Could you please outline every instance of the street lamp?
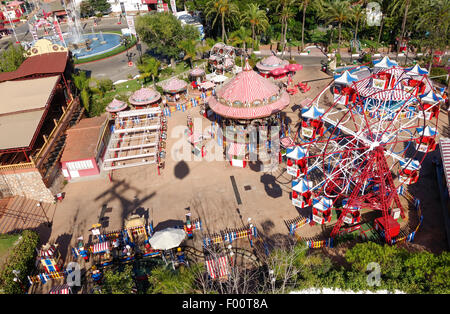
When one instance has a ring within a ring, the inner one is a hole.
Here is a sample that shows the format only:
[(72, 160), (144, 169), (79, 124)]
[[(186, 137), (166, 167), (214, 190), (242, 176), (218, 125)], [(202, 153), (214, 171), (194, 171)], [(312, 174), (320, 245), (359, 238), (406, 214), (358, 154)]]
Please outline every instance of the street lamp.
[(20, 272), (21, 271), (15, 270), (13, 270), (12, 273), (13, 273), (15, 277), (14, 276), (13, 281), (19, 283), (19, 284), (21, 288), (24, 293), (27, 293), (27, 290), (26, 290), (18, 276), (19, 276)]
[(46, 214), (45, 211), (42, 206), (42, 200), (38, 200), (40, 201), (35, 205), (40, 208), (41, 208), (42, 211), (47, 221), (47, 224), (49, 228), (53, 225), (52, 224)]

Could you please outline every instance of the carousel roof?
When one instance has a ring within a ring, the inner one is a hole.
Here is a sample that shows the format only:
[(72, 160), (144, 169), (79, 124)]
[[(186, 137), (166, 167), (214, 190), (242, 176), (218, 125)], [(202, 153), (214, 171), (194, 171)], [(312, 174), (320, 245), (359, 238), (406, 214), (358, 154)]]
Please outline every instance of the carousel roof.
[(317, 209), (317, 210), (324, 211), (328, 210), (332, 205), (332, 200), (326, 197), (322, 196), (321, 196), (318, 198), (313, 199), (313, 207)]
[(286, 157), (292, 159), (297, 160), (301, 159), (306, 156), (307, 151), (306, 150), (306, 149), (300, 146), (296, 146), (293, 148), (287, 148), (287, 152)]
[(143, 87), (132, 94), (133, 95), (129, 97), (129, 102), (134, 105), (144, 105), (153, 103), (159, 100), (161, 97), (160, 93), (152, 89), (146, 88)]
[(438, 133), (437, 132), (436, 128), (435, 128), (428, 126), (424, 127), (426, 128), (419, 127), (421, 128), (416, 128), (417, 132), (419, 133), (419, 135), (428, 137), (429, 136), (434, 136)]
[(343, 74), (339, 76), (340, 75), (337, 75), (334, 77), (335, 81), (335, 83), (339, 83), (348, 85), (354, 82), (358, 81), (358, 77), (355, 76), (351, 74), (346, 70), (345, 70)]
[(387, 55), (380, 60), (374, 60), (373, 63), (375, 68), (389, 68), (394, 66), (398, 66), (398, 63), (392, 60), (391, 61)]
[(198, 77), (196, 76), (201, 76), (205, 75), (205, 71), (202, 69), (197, 67), (192, 70), (191, 70), (189, 74), (192, 76)]
[(293, 181), (292, 184), (292, 190), (297, 192), (302, 193), (306, 192), (312, 188), (312, 182), (303, 178), (298, 181)]
[(171, 80), (166, 83), (163, 87), (163, 90), (167, 92), (178, 92), (186, 89), (187, 88), (187, 84), (186, 81), (178, 79), (179, 78), (172, 78)]
[(406, 68), (404, 69), (406, 73), (406, 74), (411, 75), (417, 76), (420, 75), (424, 75), (428, 74), (428, 72), (427, 70), (422, 68), (418, 65), (416, 64), (415, 66), (410, 68)]
[(317, 107), (315, 106), (310, 106), (312, 107), (302, 109), (302, 116), (303, 118), (312, 119), (317, 119), (324, 114), (325, 110)]
[(232, 67), (234, 66), (234, 62), (233, 59), (229, 58), (225, 58), (224, 63), (224, 67), (227, 68)]
[(433, 103), (444, 100), (443, 99), (443, 98), (436, 94), (431, 90), (426, 94), (418, 96), (421, 98), (422, 102), (429, 102)]
[(124, 110), (128, 106), (126, 102), (121, 101), (114, 98), (108, 105), (105, 110), (108, 112), (116, 112)]
[(256, 67), (261, 71), (270, 71), (277, 68), (283, 68), (288, 65), (290, 64), (287, 60), (283, 60), (273, 55), (262, 60), (256, 64)]
[(282, 110), (289, 104), (289, 96), (286, 91), (281, 91), (279, 87), (257, 73), (250, 67), (247, 60), (246, 64), (242, 72), (238, 73), (235, 77), (225, 84), (217, 91), (215, 96), (210, 96), (207, 100), (212, 110), (218, 114), (225, 117), (241, 119), (255, 119), (269, 116)]

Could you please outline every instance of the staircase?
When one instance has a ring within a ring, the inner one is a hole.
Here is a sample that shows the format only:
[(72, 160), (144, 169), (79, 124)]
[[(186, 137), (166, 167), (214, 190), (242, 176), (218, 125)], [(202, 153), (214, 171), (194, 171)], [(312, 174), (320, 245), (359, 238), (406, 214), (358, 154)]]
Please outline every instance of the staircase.
[(12, 233), (24, 230), (25, 229), (33, 229), (38, 227), (43, 223), (47, 222), (46, 215), (51, 221), (56, 205), (53, 204), (41, 202), (39, 207), (36, 205), (40, 202), (22, 196), (15, 196), (6, 198), (0, 200), (0, 234)]

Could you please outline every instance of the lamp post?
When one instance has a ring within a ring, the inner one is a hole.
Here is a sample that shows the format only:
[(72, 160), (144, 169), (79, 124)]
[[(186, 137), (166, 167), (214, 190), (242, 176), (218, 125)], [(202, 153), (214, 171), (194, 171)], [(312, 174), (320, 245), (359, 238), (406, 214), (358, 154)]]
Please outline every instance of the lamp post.
[(42, 200), (38, 200), (40, 201), (35, 205), (40, 208), (41, 208), (42, 211), (47, 221), (47, 224), (49, 228), (52, 226), (52, 223), (47, 216), (44, 209), (43, 210), (42, 204)]
[(12, 273), (13, 273), (15, 277), (14, 276), (13, 281), (19, 283), (19, 284), (21, 288), (24, 293), (27, 293), (27, 290), (26, 290), (18, 276), (19, 276), (20, 272), (21, 271), (15, 270), (13, 270)]

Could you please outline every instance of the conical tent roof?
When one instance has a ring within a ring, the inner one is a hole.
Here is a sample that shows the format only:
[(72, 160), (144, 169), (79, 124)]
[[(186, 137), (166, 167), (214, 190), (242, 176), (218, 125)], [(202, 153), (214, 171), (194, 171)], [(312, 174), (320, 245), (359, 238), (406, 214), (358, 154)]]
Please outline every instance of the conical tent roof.
[(303, 158), (306, 156), (307, 150), (304, 148), (300, 146), (296, 146), (293, 148), (287, 148), (287, 152), (286, 157), (291, 159), (298, 160)]
[(292, 190), (297, 192), (299, 193), (303, 193), (309, 191), (312, 187), (312, 182), (303, 178), (298, 181), (295, 181), (295, 179), (292, 183)]
[(428, 72), (427, 70), (422, 68), (418, 65), (417, 64), (413, 67), (409, 68), (405, 68), (405, 70), (406, 74), (411, 75), (417, 76), (418, 75), (424, 75), (428, 74)]
[(438, 133), (437, 132), (436, 128), (430, 127), (431, 126), (427, 126), (424, 128), (416, 128), (416, 129), (419, 134), (419, 135), (426, 136), (434, 136)]
[(317, 210), (324, 211), (328, 210), (332, 205), (332, 200), (326, 197), (322, 196), (318, 197), (320, 198), (313, 199), (313, 207), (317, 209)]
[(127, 103), (124, 102), (116, 99), (115, 97), (113, 100), (114, 101), (111, 101), (105, 109), (108, 112), (116, 112), (124, 110), (128, 106)]
[(441, 97), (433, 92), (431, 89), (427, 94), (419, 96), (421, 98), (422, 102), (429, 103), (433, 103), (444, 100)]
[(351, 74), (346, 70), (345, 70), (343, 74), (339, 76), (335, 76), (335, 83), (338, 83), (342, 84), (349, 85), (354, 82), (358, 81), (358, 78), (355, 76)]
[(272, 55), (260, 61), (256, 64), (257, 69), (261, 71), (270, 71), (277, 68), (283, 68), (288, 65), (289, 65), (289, 61), (280, 59), (276, 56)]
[(325, 111), (324, 109), (319, 108), (315, 106), (312, 106), (309, 108), (302, 109), (302, 116), (303, 118), (312, 119), (317, 119), (323, 115)]
[(408, 159), (404, 160), (400, 160), (400, 164), (402, 168), (410, 170), (419, 170), (420, 168), (420, 164), (418, 160), (412, 159)]
[(379, 60), (374, 60), (373, 63), (375, 68), (389, 68), (394, 66), (398, 66), (398, 63), (388, 58), (390, 57), (386, 56)]

